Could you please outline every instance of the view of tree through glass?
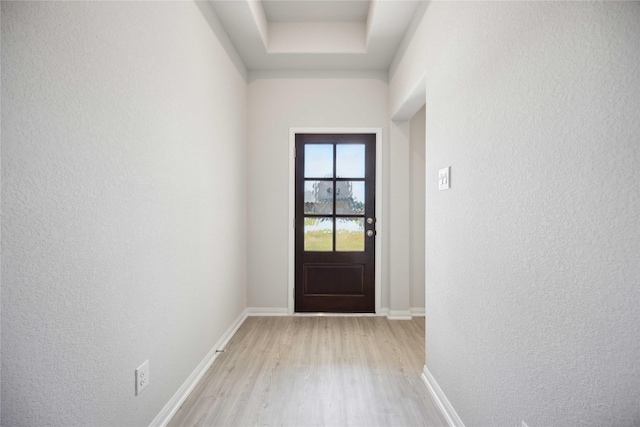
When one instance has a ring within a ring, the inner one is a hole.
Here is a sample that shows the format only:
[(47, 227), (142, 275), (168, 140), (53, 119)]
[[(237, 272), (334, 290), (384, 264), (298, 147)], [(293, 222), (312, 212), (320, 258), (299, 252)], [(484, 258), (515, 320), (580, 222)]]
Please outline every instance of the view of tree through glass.
[[(306, 144), (305, 149), (304, 174), (305, 178), (304, 185), (304, 215), (315, 215), (304, 219), (304, 251), (333, 251), (335, 239), (335, 251), (364, 251), (365, 165), (365, 147), (361, 144)], [(352, 217), (324, 216), (333, 215), (359, 215)], [(334, 155), (336, 162), (335, 167), (336, 173), (334, 179)], [(351, 180), (340, 180), (347, 177)]]

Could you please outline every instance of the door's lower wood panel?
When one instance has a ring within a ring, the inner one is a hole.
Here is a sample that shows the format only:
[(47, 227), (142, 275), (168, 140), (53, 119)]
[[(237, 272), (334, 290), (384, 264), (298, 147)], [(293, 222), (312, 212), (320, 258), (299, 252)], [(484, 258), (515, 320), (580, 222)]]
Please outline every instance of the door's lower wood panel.
[(365, 266), (362, 264), (340, 265), (332, 264), (304, 264), (304, 294), (317, 296), (322, 295), (363, 295), (364, 289)]

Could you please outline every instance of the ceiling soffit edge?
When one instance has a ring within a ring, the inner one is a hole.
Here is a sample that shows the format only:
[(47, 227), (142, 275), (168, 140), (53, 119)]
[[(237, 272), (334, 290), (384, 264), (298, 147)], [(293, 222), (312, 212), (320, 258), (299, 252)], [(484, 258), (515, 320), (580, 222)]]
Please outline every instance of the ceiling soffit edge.
[[(345, 0), (209, 0), (225, 29), (243, 60), (248, 70), (271, 69), (370, 69), (375, 70), (388, 69), (418, 3), (424, 0), (372, 0), (366, 3), (368, 9), (359, 11), (360, 17), (350, 14), (349, 18), (361, 20), (349, 20), (345, 17), (338, 17), (339, 7), (359, 1)], [(277, 2), (281, 10), (274, 21), (270, 21), (264, 5)], [(318, 5), (330, 4), (334, 9), (325, 13), (318, 9)], [(314, 21), (314, 10), (320, 20), (327, 16), (334, 21)], [(286, 8), (295, 4), (293, 13)], [(296, 13), (300, 13), (301, 20), (296, 20)]]

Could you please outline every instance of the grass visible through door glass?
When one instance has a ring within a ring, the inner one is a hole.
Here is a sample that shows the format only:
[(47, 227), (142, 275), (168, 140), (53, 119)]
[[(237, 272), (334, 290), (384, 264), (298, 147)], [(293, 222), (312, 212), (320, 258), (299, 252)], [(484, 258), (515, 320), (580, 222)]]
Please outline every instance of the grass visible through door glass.
[(321, 251), (325, 252), (333, 250), (333, 219), (330, 217), (319, 217), (314, 218), (304, 218), (304, 251)]
[[(305, 251), (332, 251), (332, 232), (329, 230), (321, 230), (317, 231), (305, 232)], [(339, 231), (337, 238), (337, 251), (364, 251), (364, 244), (363, 233), (350, 231)]]
[(337, 230), (336, 251), (355, 251), (360, 252), (364, 251), (364, 232), (355, 231)]

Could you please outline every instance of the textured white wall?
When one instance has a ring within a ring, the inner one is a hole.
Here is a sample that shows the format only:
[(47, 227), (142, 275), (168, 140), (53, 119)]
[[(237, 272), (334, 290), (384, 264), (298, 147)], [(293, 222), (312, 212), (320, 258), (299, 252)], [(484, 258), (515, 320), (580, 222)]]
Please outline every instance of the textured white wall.
[[(2, 2), (2, 425), (147, 426), (246, 306), (246, 82), (229, 58), (197, 6), (191, 2)], [(150, 362), (150, 386), (135, 398), (133, 370), (148, 358)]]
[[(466, 425), (519, 425), (522, 419), (530, 425), (639, 425), (640, 416), (640, 210), (640, 2), (432, 2), (390, 81), (390, 109), (395, 111), (424, 72), (427, 80), (426, 207), (426, 364)], [(437, 192), (437, 169), (452, 167), (451, 190)]]
[[(286, 78), (256, 77), (249, 85), (249, 197), (248, 306), (286, 308), (288, 304), (288, 236), (290, 224), (288, 220), (288, 191), (289, 127), (383, 127), (383, 153), (388, 143), (387, 85), (384, 80), (369, 78)], [(388, 306), (388, 289), (383, 270), (382, 307)]]
[(411, 273), (410, 262), (410, 189), (410, 121), (390, 121), (389, 172), (389, 227), (383, 230), (384, 236), (389, 240), (389, 317), (394, 318), (409, 318), (411, 305), (410, 297), (411, 289), (410, 277)]
[(410, 182), (410, 202), (409, 206), (410, 218), (410, 247), (408, 256), (410, 261), (410, 307), (415, 308), (423, 308), (425, 304), (425, 187), (425, 128), (426, 110), (423, 106), (410, 121), (410, 148), (409, 160)]

